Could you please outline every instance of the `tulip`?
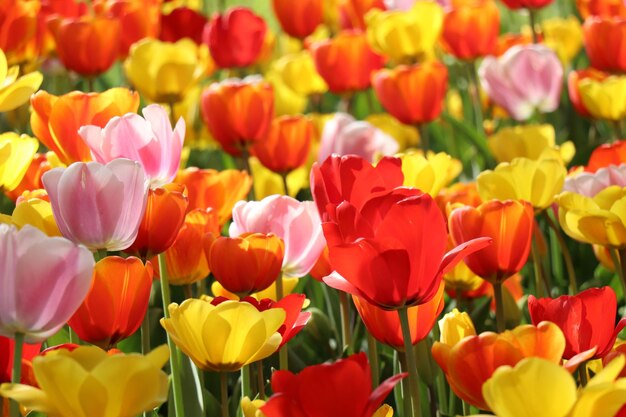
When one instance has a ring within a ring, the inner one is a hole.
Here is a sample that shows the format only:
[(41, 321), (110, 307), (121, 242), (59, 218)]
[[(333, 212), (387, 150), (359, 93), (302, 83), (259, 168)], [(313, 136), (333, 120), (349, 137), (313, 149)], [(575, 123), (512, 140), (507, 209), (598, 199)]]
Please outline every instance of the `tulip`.
[[(32, 191), (38, 189), (42, 189), (43, 185), (41, 181), (41, 175), (51, 169), (50, 163), (47, 160), (46, 155), (38, 153), (35, 153), (31, 159), (23, 177), (17, 186), (11, 191), (7, 191), (5, 187), (5, 193), (12, 201), (16, 201), (23, 193)], [(7, 136), (11, 136), (13, 135), (5, 134)], [(18, 162), (18, 160), (14, 160), (13, 162)]]
[[(295, 289), (300, 280), (297, 278), (282, 277), (283, 291), (283, 297), (278, 297), (277, 294), (276, 281), (265, 290), (253, 294), (248, 297), (244, 299), (252, 298), (259, 300), (270, 299), (273, 301), (282, 301), (294, 292)], [(219, 282), (215, 281), (211, 285), (211, 291), (216, 298), (222, 297), (231, 300), (237, 300), (240, 298), (235, 294), (224, 289)]]
[(141, 325), (148, 308), (153, 276), (153, 271), (150, 262), (145, 265), (138, 258), (130, 257), (125, 259), (115, 256), (102, 258), (95, 266), (92, 286), (84, 301), (67, 323), (81, 339), (107, 350), (115, 347), (118, 342), (130, 336), (138, 330)]
[(40, 86), (43, 80), (42, 74), (37, 71), (18, 77), (19, 73), (19, 67), (15, 66), (9, 67), (4, 53), (0, 48), (0, 112), (6, 112), (15, 109), (28, 101), (30, 97)]
[(457, 203), (468, 206), (477, 207), (483, 202), (478, 193), (476, 182), (463, 183), (459, 182), (441, 190), (435, 198), (435, 200), (441, 210), (447, 217), (449, 209)]
[(224, 224), (230, 219), (233, 208), (236, 202), (243, 199), (247, 196), (250, 189), (252, 180), (248, 174), (243, 171), (233, 170), (218, 171), (210, 169), (200, 169), (191, 167), (179, 172), (175, 182), (183, 185), (187, 188), (189, 203), (187, 211), (195, 209), (204, 209), (211, 208), (215, 211), (220, 225)]
[(133, 45), (128, 57), (124, 63), (124, 70), (131, 84), (144, 96), (149, 100), (154, 102), (171, 104), (181, 102), (192, 88), (199, 84), (200, 80), (211, 72), (212, 64), (205, 47), (197, 45), (189, 39), (183, 39), (173, 43), (163, 42), (153, 39), (145, 39)]
[(120, 117), (113, 117), (104, 128), (92, 125), (82, 126), (78, 132), (90, 149), (93, 159), (97, 162), (104, 164), (118, 158), (126, 158), (139, 162), (143, 168), (146, 176), (149, 180), (151, 188), (157, 188), (173, 181), (179, 168), (183, 143), (185, 135), (185, 123), (181, 117), (173, 130), (170, 126), (169, 117), (166, 110), (158, 104), (146, 106), (142, 111), (144, 118), (134, 113), (129, 113)]
[(234, 7), (221, 14), (215, 14), (204, 28), (203, 40), (209, 47), (211, 55), (218, 66), (222, 68), (244, 67), (254, 64), (262, 50), (267, 30), (267, 25), (264, 20), (249, 9), (244, 7)]
[(399, 150), (404, 150), (408, 148), (415, 147), (419, 144), (419, 134), (418, 129), (413, 126), (403, 124), (390, 114), (386, 113), (380, 113), (376, 114), (371, 114), (366, 117), (365, 121), (371, 124), (393, 138), (399, 144)]
[(124, 159), (117, 159), (104, 165), (95, 162), (85, 163), (75, 163), (66, 168), (56, 168), (45, 173), (42, 180), (50, 199), (55, 220), (63, 236), (75, 242), (83, 244), (93, 250), (105, 249), (109, 251), (123, 250), (131, 245), (135, 239), (146, 207), (148, 186), (140, 163)]
[[(60, 417), (92, 417), (131, 416), (150, 411), (167, 400), (168, 392), (168, 376), (160, 369), (168, 361), (169, 353), (167, 346), (162, 345), (146, 355), (120, 353), (111, 355), (94, 346), (80, 346), (72, 351), (61, 349), (33, 359), (33, 371), (39, 388), (18, 384), (1, 384), (0, 394), (17, 401), (30, 410), (39, 411), (51, 416)], [(99, 397), (99, 401), (92, 400)]]
[(455, 307), (451, 312), (446, 314), (438, 323), (440, 331), (440, 338), (439, 342), (450, 347), (454, 346), (460, 342), (466, 337), (476, 335), (475, 327), (469, 315), (465, 312), (461, 312)]
[(4, 190), (11, 191), (18, 187), (26, 173), (38, 147), (38, 143), (36, 139), (26, 135), (19, 135), (13, 132), (0, 133), (0, 187)]
[[(225, 151), (234, 156), (239, 156), (249, 145), (266, 137), (269, 131), (274, 113), (274, 96), (272, 87), (267, 83), (255, 77), (251, 77), (243, 80), (231, 79), (212, 84), (202, 93), (201, 104), (202, 117), (213, 137), (218, 141)], [(246, 117), (240, 117), (244, 113)]]
[(89, 291), (94, 263), (92, 255), (86, 248), (75, 244), (61, 237), (48, 237), (42, 232), (28, 225), (18, 231), (15, 227), (0, 223), (0, 253), (5, 272), (0, 279), (0, 334), (12, 338), (17, 334), (23, 334), (27, 343), (40, 342), (53, 335), (60, 329), (76, 310)]
[(50, 202), (39, 198), (29, 198), (17, 203), (11, 217), (12, 223), (19, 228), (21, 228), (28, 224), (42, 231), (48, 236), (61, 236), (61, 233), (54, 219), (52, 208)]
[(547, 298), (537, 299), (531, 294), (528, 301), (528, 308), (533, 324), (546, 320), (553, 322), (562, 330), (565, 336), (566, 346), (562, 357), (569, 359), (582, 352), (595, 348), (594, 358), (601, 358), (607, 355), (614, 345), (617, 335), (626, 325), (626, 318), (621, 319), (616, 328), (614, 317), (617, 310), (617, 304), (615, 292), (609, 287), (591, 288), (572, 296), (561, 296), (555, 299)]
[(37, 18), (41, 8), (39, 3), (21, 0), (0, 3), (0, 25), (3, 29), (0, 33), (0, 49), (11, 57), (19, 59), (21, 54), (36, 37), (38, 26), (38, 22)]
[(274, 195), (259, 201), (238, 201), (233, 210), (233, 220), (229, 229), (229, 236), (234, 237), (250, 232), (257, 233), (272, 233), (284, 240), (284, 256), (282, 266), (282, 273), (288, 277), (301, 277), (306, 275), (314, 266), (325, 245), (320, 219), (312, 201), (301, 202), (287, 196)]
[(294, 2), (287, 0), (273, 0), (272, 5), (279, 23), (284, 32), (293, 37), (303, 39), (310, 35), (314, 32), (318, 25), (322, 23), (324, 3), (324, 0), (313, 0)]
[(172, 10), (170, 13), (161, 15), (161, 26), (159, 36), (158, 36), (161, 41), (174, 43), (184, 38), (190, 38), (199, 46), (202, 42), (202, 36), (203, 30), (207, 22), (207, 18), (199, 12), (193, 9), (186, 7), (179, 7)]
[(242, 297), (264, 290), (270, 286), (279, 276), (283, 260), (284, 245), (280, 238), (273, 234), (251, 233), (232, 238), (226, 237), (220, 237), (205, 244), (205, 252), (209, 267), (216, 280), (228, 291)]
[(365, 17), (368, 12), (372, 10), (384, 10), (386, 9), (384, 0), (337, 0), (338, 5), (340, 24), (342, 29), (356, 29), (365, 30), (366, 26)]
[(436, 61), (410, 66), (401, 66), (391, 69), (383, 69), (374, 73), (372, 77), (372, 84), (376, 95), (385, 109), (401, 122), (407, 124), (420, 124), (432, 121), (440, 115), (443, 109), (443, 100), (447, 89), (448, 73), (446, 67), (442, 63)]
[(603, 144), (594, 149), (591, 154), (587, 165), (584, 171), (591, 172), (597, 172), (600, 168), (607, 167), (610, 165), (621, 165), (622, 163), (626, 163), (626, 140), (621, 140), (611, 143)]
[(583, 20), (591, 16), (595, 16), (607, 18), (612, 17), (626, 16), (626, 8), (622, 1), (614, 0), (576, 0), (576, 8)]
[(545, 45), (554, 50), (565, 68), (571, 62), (579, 52), (582, 46), (582, 28), (578, 19), (572, 15), (567, 18), (553, 18), (542, 21), (541, 26)]
[(149, 189), (145, 212), (138, 231), (137, 237), (131, 246), (124, 251), (128, 253), (134, 254), (146, 259), (163, 252), (172, 246), (180, 229), (183, 224), (188, 204), (185, 187), (174, 183), (161, 188)]
[(447, 9), (444, 17), (442, 37), (447, 50), (458, 59), (465, 60), (470, 60), (494, 54), (496, 48), (500, 25), (500, 14), (495, 2), (491, 0), (479, 0), (465, 4), (454, 5)]
[[(261, 312), (249, 303), (233, 301), (226, 301), (214, 306), (211, 302), (195, 299), (187, 299), (180, 305), (173, 303), (169, 305), (170, 318), (163, 318), (160, 322), (179, 348), (202, 370), (218, 372), (233, 372), (252, 362), (264, 359), (276, 351), (281, 342), (282, 338), (278, 330), (285, 320), (285, 312), (281, 309), (271, 309)], [(220, 338), (214, 337), (219, 328)]]
[[(259, 200), (275, 194), (281, 194), (288, 195), (295, 198), (300, 191), (309, 186), (309, 168), (305, 165), (290, 172), (284, 177), (280, 174), (275, 173), (262, 165), (256, 157), (250, 157), (250, 163), (251, 175), (253, 179), (254, 194), (256, 199)], [(286, 180), (288, 192), (285, 189), (285, 178)]]
[[(374, 338), (380, 342), (390, 346), (399, 351), (404, 351), (404, 342), (399, 317), (397, 312), (384, 310), (377, 307), (358, 297), (353, 298), (357, 310), (367, 329)], [(408, 310), (411, 338), (411, 344), (414, 345), (428, 336), (437, 318), (443, 309), (444, 305), (444, 286), (442, 282), (436, 295), (429, 301), (421, 305), (410, 307)]]
[[(0, 336), (0, 384), (11, 381), (12, 366), (15, 346), (15, 341), (11, 338)], [(41, 343), (35, 343), (33, 344), (25, 344), (23, 345), (21, 365), (22, 369), (21, 375), (22, 377), (20, 382), (25, 382), (27, 378), (32, 359), (41, 351)]]
[(275, 63), (275, 68), (280, 78), (285, 85), (295, 93), (300, 95), (323, 94), (328, 90), (328, 86), (322, 77), (317, 72), (311, 52), (307, 49), (299, 52), (282, 56)]
[(583, 23), (583, 29), (585, 48), (591, 64), (591, 66), (599, 70), (611, 72), (622, 72), (626, 71), (626, 50), (623, 45), (626, 34), (626, 20), (622, 18), (612, 18), (590, 17)]
[(528, 124), (502, 128), (495, 134), (488, 137), (487, 142), (489, 148), (498, 162), (510, 162), (515, 158), (522, 157), (534, 160), (540, 159), (544, 155), (554, 155), (561, 158), (567, 164), (572, 158), (575, 151), (572, 142), (564, 142), (560, 147), (556, 146), (556, 133), (554, 127), (549, 124)]
[(611, 186), (626, 187), (626, 164), (620, 164), (619, 166), (611, 165), (604, 168), (600, 168), (594, 173), (588, 172), (584, 172), (571, 176), (566, 179), (563, 187), (563, 191), (571, 192), (592, 198), (605, 189)]
[(568, 92), (571, 103), (578, 114), (587, 117), (591, 116), (588, 110), (584, 104), (581, 96), (579, 86), (581, 81), (588, 78), (600, 82), (606, 79), (610, 75), (608, 74), (590, 67), (584, 70), (572, 71), (569, 74), (567, 80)]
[(442, 188), (451, 182), (460, 174), (462, 167), (461, 162), (442, 152), (436, 154), (429, 151), (426, 157), (421, 153), (416, 152), (398, 155), (402, 162), (402, 171), (404, 175), (404, 180), (403, 185), (407, 187), (413, 187), (421, 190), (434, 198)]
[[(260, 410), (267, 417), (285, 417), (292, 416), (315, 417), (327, 417), (332, 416), (353, 417), (372, 416), (392, 389), (406, 374), (395, 375), (384, 381), (373, 391), (371, 387), (371, 371), (365, 353), (359, 353), (331, 364), (311, 365), (296, 375), (288, 371), (275, 371), (272, 376), (272, 387), (273, 395)], [(351, 396), (347, 397), (341, 393), (349, 381), (351, 391)], [(310, 395), (313, 389), (317, 393), (315, 396)]]
[(553, 0), (503, 0), (503, 2), (509, 9), (516, 10), (521, 8), (530, 9), (540, 9), (547, 6), (553, 2)]
[(582, 79), (578, 83), (578, 91), (581, 100), (584, 107), (594, 119), (601, 119), (613, 121), (619, 121), (626, 117), (626, 76), (610, 76), (600, 80), (595, 80), (591, 77)]
[(369, 162), (374, 162), (375, 159), (381, 155), (394, 155), (398, 150), (398, 144), (393, 138), (367, 122), (363, 121), (358, 121), (353, 117), (346, 113), (336, 113), (324, 126), (320, 142), (320, 147), (318, 155), (318, 163), (323, 161), (332, 154), (341, 155), (357, 155)]
[[(281, 63), (275, 60), (265, 75), (265, 79), (271, 86), (274, 91), (274, 113), (276, 117), (286, 115), (295, 115), (304, 113), (306, 109), (308, 101), (306, 96), (298, 93), (285, 83), (280, 72), (277, 68)], [(323, 88), (327, 91), (327, 86)], [(316, 78), (320, 78), (318, 74)]]
[(316, 42), (311, 47), (314, 61), (318, 72), (327, 84), (330, 91), (336, 94), (347, 93), (367, 89), (371, 84), (371, 73), (383, 66), (383, 58), (372, 50), (368, 45), (365, 33), (354, 31), (342, 31), (332, 39)]
[(562, 84), (563, 69), (555, 53), (547, 47), (540, 45), (522, 45), (512, 47), (499, 58), (487, 57), (481, 64), (478, 70), (482, 86), (493, 101), (504, 108), (515, 120), (527, 120), (532, 116), (535, 110), (545, 113), (554, 111), (558, 106)]
[(43, 91), (34, 94), (31, 99), (32, 111), (30, 121), (32, 130), (35, 136), (49, 149), (54, 152), (63, 163), (67, 165), (77, 161), (90, 161), (91, 157), (89, 149), (78, 134), (79, 127), (90, 124), (104, 127), (112, 117), (137, 111), (139, 104), (139, 94), (124, 88), (113, 88), (101, 93), (84, 93), (76, 91), (60, 96), (55, 96)]

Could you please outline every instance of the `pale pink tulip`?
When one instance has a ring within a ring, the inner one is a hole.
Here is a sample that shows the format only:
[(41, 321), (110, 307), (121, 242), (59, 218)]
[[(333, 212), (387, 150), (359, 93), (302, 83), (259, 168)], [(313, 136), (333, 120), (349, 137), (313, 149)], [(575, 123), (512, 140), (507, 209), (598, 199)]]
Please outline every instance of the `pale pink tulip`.
[(91, 287), (94, 259), (90, 251), (85, 247), (74, 243), (62, 237), (49, 237), (34, 227), (27, 225), (20, 230), (6, 224), (0, 224), (0, 335), (12, 338), (18, 333), (24, 334), (26, 343), (41, 342), (56, 333), (78, 309)]
[(607, 167), (598, 169), (595, 173), (584, 172), (566, 179), (564, 184), (563, 191), (568, 191), (583, 195), (587, 197), (593, 197), (601, 191), (610, 186), (626, 187), (626, 164), (622, 164), (618, 166), (612, 165)]
[(56, 168), (43, 174), (42, 180), (51, 202), (54, 218), (63, 236), (73, 241), (84, 245), (93, 250), (105, 249), (111, 251), (127, 249), (134, 241), (146, 206), (148, 185), (143, 169), (138, 162), (122, 158), (111, 161), (105, 165), (95, 162), (84, 163), (80, 162), (75, 163), (66, 168)]
[(563, 81), (563, 68), (556, 54), (545, 45), (518, 45), (511, 48), (500, 57), (489, 56), (484, 59), (478, 70), (482, 86), (492, 100), (497, 104), (501, 106), (516, 120), (528, 120), (536, 110), (543, 113), (552, 112), (558, 108)]
[(355, 154), (365, 159), (370, 163), (374, 161), (377, 155), (393, 155), (398, 151), (399, 145), (393, 138), (371, 124), (364, 121), (356, 121), (351, 115), (344, 113), (338, 113), (324, 125), (321, 140), (318, 161), (321, 162), (332, 154), (345, 155)]
[(285, 251), (282, 270), (283, 274), (289, 277), (301, 277), (307, 274), (315, 264), (326, 244), (322, 230), (320, 217), (314, 202), (310, 201), (301, 202), (290, 197), (281, 195), (271, 195), (260, 201), (238, 201), (233, 210), (233, 221), (228, 232), (232, 238), (248, 232), (273, 233), (283, 239), (285, 246)]
[(129, 113), (119, 117), (113, 117), (104, 128), (92, 125), (82, 126), (78, 132), (90, 149), (93, 159), (98, 162), (104, 164), (118, 158), (126, 158), (139, 162), (143, 167), (152, 188), (160, 187), (173, 181), (180, 166), (181, 153), (185, 134), (185, 122), (181, 117), (172, 130), (167, 111), (161, 106), (156, 103), (145, 107), (142, 111), (144, 118), (134, 113)]

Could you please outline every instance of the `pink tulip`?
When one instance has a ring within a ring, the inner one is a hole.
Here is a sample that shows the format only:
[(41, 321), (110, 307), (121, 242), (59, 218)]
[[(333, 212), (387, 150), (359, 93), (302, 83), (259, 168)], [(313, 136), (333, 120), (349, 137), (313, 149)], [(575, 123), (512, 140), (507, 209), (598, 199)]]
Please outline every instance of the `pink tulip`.
[(547, 47), (542, 45), (518, 45), (511, 48), (500, 57), (489, 56), (484, 59), (478, 70), (482, 86), (492, 100), (497, 104), (501, 106), (516, 120), (527, 120), (532, 116), (535, 110), (545, 113), (554, 111), (558, 108), (563, 81), (563, 69), (559, 60), (555, 53)]
[(104, 164), (118, 158), (126, 158), (139, 162), (143, 167), (152, 188), (160, 187), (173, 181), (179, 168), (183, 143), (185, 135), (185, 122), (181, 117), (172, 130), (167, 111), (161, 106), (156, 103), (145, 107), (142, 111), (144, 118), (134, 113), (128, 113), (121, 117), (113, 117), (104, 128), (92, 125), (83, 126), (79, 130), (79, 134), (90, 148), (93, 159), (98, 162)]
[(28, 225), (19, 230), (7, 224), (0, 224), (0, 262), (2, 269), (0, 276), (0, 335), (12, 338), (18, 333), (24, 334), (26, 343), (41, 342), (56, 333), (76, 311), (86, 296), (91, 286), (94, 264), (94, 258), (88, 249), (61, 237), (49, 237), (37, 229)]
[(593, 197), (601, 191), (610, 186), (616, 185), (620, 187), (626, 187), (626, 163), (619, 166), (611, 165), (607, 167), (598, 169), (595, 173), (585, 172), (579, 174), (572, 177), (568, 177), (565, 181), (563, 191), (569, 191), (589, 197)]
[(393, 155), (398, 151), (399, 145), (393, 138), (371, 124), (364, 121), (356, 121), (351, 115), (344, 113), (338, 113), (326, 123), (323, 130), (318, 158), (319, 163), (323, 161), (332, 154), (343, 155), (348, 155), (352, 154), (357, 155), (365, 159), (369, 162), (373, 162), (378, 154), (385, 155)]
[(405, 11), (410, 10), (417, 0), (385, 0), (385, 6), (390, 10), (400, 10)]
[(95, 162), (84, 163), (80, 162), (75, 163), (66, 168), (56, 168), (45, 173), (42, 178), (44, 186), (48, 193), (52, 207), (54, 218), (63, 236), (77, 243), (81, 243), (93, 250), (103, 249), (114, 251), (126, 249), (134, 242), (146, 206), (148, 186), (143, 169), (138, 162), (121, 158), (112, 161), (105, 165)]
[(281, 195), (271, 195), (260, 201), (238, 201), (233, 210), (233, 222), (230, 226), (229, 233), (232, 238), (248, 232), (273, 233), (283, 239), (285, 248), (282, 271), (287, 277), (301, 277), (307, 274), (315, 264), (326, 244), (322, 231), (321, 222), (316, 206), (312, 201), (301, 202), (290, 197)]

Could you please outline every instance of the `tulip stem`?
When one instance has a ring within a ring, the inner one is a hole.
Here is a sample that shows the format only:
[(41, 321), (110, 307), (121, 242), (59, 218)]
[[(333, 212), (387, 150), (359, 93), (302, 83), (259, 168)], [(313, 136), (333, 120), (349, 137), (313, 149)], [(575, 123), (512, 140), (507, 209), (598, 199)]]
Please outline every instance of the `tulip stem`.
[(553, 230), (558, 242), (564, 260), (568, 275), (569, 281), (569, 285), (570, 295), (574, 295), (578, 293), (577, 280), (575, 270), (570, 252), (559, 228), (554, 221), (548, 212), (545, 209), (542, 213), (548, 224), (551, 229)]
[(587, 384), (588, 380), (587, 375), (587, 366), (586, 362), (584, 362), (578, 367), (578, 372), (580, 380), (580, 386), (584, 388)]
[[(167, 333), (167, 340), (170, 353), (170, 364), (172, 384), (173, 397), (175, 408), (175, 417), (182, 417), (185, 415), (184, 410), (181, 380), (181, 373), (178, 350), (169, 333)], [(158, 255), (158, 260), (162, 299), (165, 319), (170, 318), (169, 307), (171, 300), (169, 282), (165, 254), (164, 251)]]
[(549, 296), (550, 292), (550, 287), (547, 282), (547, 279), (544, 273), (539, 252), (537, 245), (537, 239), (533, 236), (531, 240), (531, 250), (533, 261), (534, 270), (536, 286), (536, 292), (538, 297), (542, 297)]
[(98, 249), (95, 254), (96, 263), (103, 259), (107, 257), (108, 253), (106, 249)]
[(253, 398), (251, 391), (250, 385), (251, 381), (250, 374), (250, 365), (244, 365), (241, 369), (241, 393), (242, 398), (244, 397)]
[[(480, 85), (477, 73), (476, 61), (475, 60), (468, 63), (469, 81), (472, 87), (470, 94), (472, 100), (473, 108), (473, 112), (476, 130), (479, 134), (484, 135), (483, 120), (482, 104), (480, 98)], [(488, 162), (487, 160), (484, 162)]]
[(244, 171), (246, 171), (250, 177), (252, 185), (250, 189), (249, 196), (248, 196), (251, 201), (256, 199), (255, 195), (254, 184), (253, 174), (251, 168), (249, 159), (250, 155), (247, 145), (243, 145), (241, 148), (241, 158), (243, 166)]
[(379, 374), (378, 349), (376, 340), (369, 331), (367, 331), (368, 353), (368, 358), (370, 363), (372, 378), (372, 386), (374, 390), (378, 386), (380, 377)]
[(496, 303), (496, 324), (497, 332), (500, 333), (504, 332), (506, 328), (504, 315), (503, 294), (502, 281), (496, 281), (493, 285), (495, 301)]
[(350, 312), (350, 308), (349, 299), (347, 294), (339, 290), (340, 310), (341, 319), (342, 327), (342, 350), (346, 348), (351, 346), (351, 337)]
[(420, 145), (425, 157), (427, 156), (427, 153), (430, 148), (429, 139), (428, 127), (428, 123), (418, 123), (416, 127), (417, 127), (419, 134), (420, 138)]
[(624, 297), (626, 300), (626, 249), (619, 249), (610, 248), (611, 256), (616, 270), (621, 282), (623, 289)]
[[(407, 379), (403, 379), (400, 383), (402, 391), (403, 412), (402, 417), (410, 417), (412, 412), (411, 409), (411, 394), (409, 381)], [(398, 354), (398, 360), (400, 364), (400, 368), (401, 372), (407, 372), (408, 368), (406, 358), (406, 354), (403, 352), (396, 351)]]
[(532, 39), (534, 44), (535, 44), (539, 43), (538, 38), (538, 34), (536, 30), (536, 10), (531, 8), (528, 8), (529, 16), (529, 22), (532, 34)]
[(257, 370), (257, 381), (259, 394), (259, 398), (264, 401), (266, 397), (265, 394), (265, 384), (263, 366), (262, 360), (260, 360), (256, 362)]
[(616, 140), (620, 140), (624, 138), (624, 134), (622, 128), (621, 121), (619, 120), (614, 120), (613, 122), (612, 120), (612, 125), (614, 132), (615, 138)]
[(289, 196), (289, 192), (287, 178), (287, 172), (284, 172), (280, 174), (285, 192), (286, 197), (287, 196)]
[(141, 341), (141, 352), (144, 356), (150, 352), (150, 321), (149, 317), (150, 307), (148, 307), (141, 325), (140, 331)]
[(228, 374), (225, 372), (220, 372), (221, 399), (221, 405), (222, 417), (229, 417), (228, 394), (228, 385), (227, 380)]
[(173, 102), (169, 102), (168, 105), (170, 111), (169, 112), (170, 124), (171, 122), (172, 128), (174, 128), (176, 124), (175, 111), (175, 103)]
[[(421, 417), (420, 393), (419, 388), (419, 378), (415, 354), (413, 347), (408, 316), (408, 307), (403, 307), (398, 310), (399, 318), (402, 330), (409, 377), (409, 383), (412, 400), (412, 417)], [(404, 417), (409, 417), (408, 415)]]
[[(19, 384), (21, 380), (21, 369), (23, 352), (24, 338), (24, 333), (15, 333), (14, 340), (15, 343), (14, 347), (13, 364), (12, 373), (12, 377), (11, 381), (15, 384)], [(11, 403), (11, 417), (20, 417), (19, 404), (13, 400)]]

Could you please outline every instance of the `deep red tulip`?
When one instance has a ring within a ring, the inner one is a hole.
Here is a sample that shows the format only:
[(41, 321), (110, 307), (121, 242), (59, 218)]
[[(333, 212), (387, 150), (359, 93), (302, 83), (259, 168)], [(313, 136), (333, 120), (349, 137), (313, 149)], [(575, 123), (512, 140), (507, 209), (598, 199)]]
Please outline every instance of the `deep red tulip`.
[(538, 299), (530, 294), (528, 302), (528, 308), (533, 325), (543, 321), (550, 321), (558, 325), (565, 335), (566, 345), (563, 357), (569, 359), (580, 353), (596, 347), (595, 358), (601, 358), (610, 352), (619, 333), (626, 325), (626, 318), (622, 318), (615, 327), (615, 318), (617, 310), (617, 304), (616, 295), (612, 288), (607, 286), (600, 288), (591, 288), (572, 296), (564, 295), (555, 299), (547, 298)]
[(160, 40), (168, 42), (176, 42), (181, 39), (186, 37), (191, 39), (198, 44), (202, 44), (202, 38), (203, 30), (207, 22), (206, 17), (195, 10), (185, 7), (181, 7), (173, 10), (168, 14), (161, 15), (161, 30), (159, 36)]
[(273, 9), (278, 20), (284, 32), (293, 37), (302, 39), (312, 34), (318, 25), (322, 23), (323, 14), (324, 0), (301, 0), (297, 1), (289, 0), (273, 0)]
[(585, 49), (589, 58), (592, 67), (601, 70), (611, 72), (626, 72), (626, 18), (617, 17), (611, 18), (592, 17), (586, 19), (583, 26)]
[[(9, 382), (11, 381), (14, 349), (15, 343), (14, 339), (8, 338), (0, 335), (0, 383)], [(22, 365), (22, 382), (25, 383), (24, 380), (27, 373), (23, 371), (30, 366), (30, 362), (40, 351), (41, 343), (37, 343), (35, 344), (24, 344), (23, 348)]]
[(542, 8), (550, 4), (555, 0), (501, 0), (509, 9), (515, 10), (523, 8), (528, 9), (538, 9)]

